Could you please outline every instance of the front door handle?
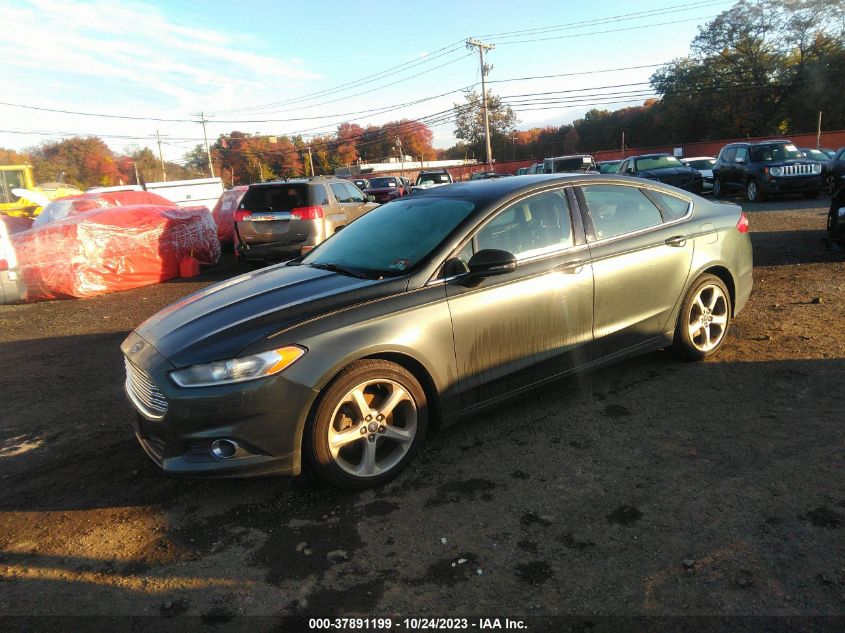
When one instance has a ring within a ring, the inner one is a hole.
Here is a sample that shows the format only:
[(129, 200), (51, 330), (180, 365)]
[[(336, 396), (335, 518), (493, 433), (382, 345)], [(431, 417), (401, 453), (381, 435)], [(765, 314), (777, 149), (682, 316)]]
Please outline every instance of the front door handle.
[(665, 243), (670, 246), (677, 247), (681, 247), (685, 246), (687, 239), (685, 235), (677, 235), (679, 236), (674, 236), (665, 240)]
[(565, 263), (555, 267), (555, 271), (564, 273), (569, 274), (579, 274), (583, 269), (585, 262), (580, 260)]

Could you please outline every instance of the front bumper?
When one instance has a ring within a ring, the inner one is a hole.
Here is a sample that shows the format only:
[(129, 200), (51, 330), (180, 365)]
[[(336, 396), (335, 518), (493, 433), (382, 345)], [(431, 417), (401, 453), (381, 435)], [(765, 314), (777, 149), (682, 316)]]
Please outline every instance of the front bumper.
[(807, 177), (784, 177), (780, 178), (772, 177), (762, 180), (759, 184), (760, 188), (765, 195), (775, 195), (783, 193), (800, 193), (814, 191), (822, 191), (825, 186), (823, 175)]
[[(302, 434), (307, 415), (318, 393), (303, 385), (287, 380), (280, 375), (233, 385), (185, 389), (177, 387), (168, 376), (173, 367), (164, 357), (134, 333), (122, 345), (123, 353), (135, 367), (146, 373), (167, 401), (166, 411), (157, 419), (152, 418), (136, 406), (131, 395), (126, 392), (134, 411), (133, 425), (137, 439), (148, 456), (168, 474), (193, 476), (240, 477), (274, 474), (296, 475), (301, 471), (300, 452)], [(211, 451), (212, 443), (220, 438), (237, 442), (238, 451), (229, 458), (216, 457)], [(132, 352), (137, 343), (141, 343), (140, 351)]]

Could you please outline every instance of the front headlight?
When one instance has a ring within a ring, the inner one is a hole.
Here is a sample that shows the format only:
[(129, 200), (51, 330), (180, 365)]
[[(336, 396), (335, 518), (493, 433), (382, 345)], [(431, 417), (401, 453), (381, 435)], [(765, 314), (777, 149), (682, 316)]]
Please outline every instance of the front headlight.
[(778, 177), (783, 175), (783, 167), (774, 167), (770, 168), (769, 173), (773, 176)]
[(276, 374), (284, 370), (306, 353), (306, 349), (296, 346), (289, 346), (257, 354), (228, 360), (198, 365), (175, 371), (169, 375), (178, 386), (187, 388), (213, 386), (242, 382), (262, 378)]
[(817, 163), (813, 164), (812, 169), (813, 174), (820, 174), (822, 171), (822, 166), (820, 163)]

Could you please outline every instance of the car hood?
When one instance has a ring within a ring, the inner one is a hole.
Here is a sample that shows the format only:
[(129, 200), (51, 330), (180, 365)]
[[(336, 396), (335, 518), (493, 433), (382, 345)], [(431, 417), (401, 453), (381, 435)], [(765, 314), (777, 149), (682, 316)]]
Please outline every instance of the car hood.
[(690, 182), (700, 175), (698, 171), (690, 167), (673, 167), (669, 168), (642, 170), (637, 175), (641, 177), (652, 179), (668, 184), (677, 185), (685, 184)]
[[(176, 367), (181, 367), (235, 357), (248, 346), (279, 330), (340, 308), (399, 292), (407, 286), (407, 277), (379, 280), (361, 279), (304, 265), (290, 266), (280, 265), (239, 276), (204, 289), (168, 306), (138, 326), (135, 332), (154, 347)], [(279, 339), (280, 344), (295, 342)]]

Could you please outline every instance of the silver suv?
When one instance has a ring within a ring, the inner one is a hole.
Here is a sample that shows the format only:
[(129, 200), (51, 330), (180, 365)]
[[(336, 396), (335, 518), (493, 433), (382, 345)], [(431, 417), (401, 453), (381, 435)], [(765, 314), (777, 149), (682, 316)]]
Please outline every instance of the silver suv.
[(371, 196), (366, 196), (351, 182), (336, 177), (317, 176), (310, 178), (252, 184), (244, 195), (234, 215), (235, 229), (235, 251), (239, 259), (246, 261), (262, 261), (291, 259), (307, 253), (332, 234), (379, 205), (374, 203)]

